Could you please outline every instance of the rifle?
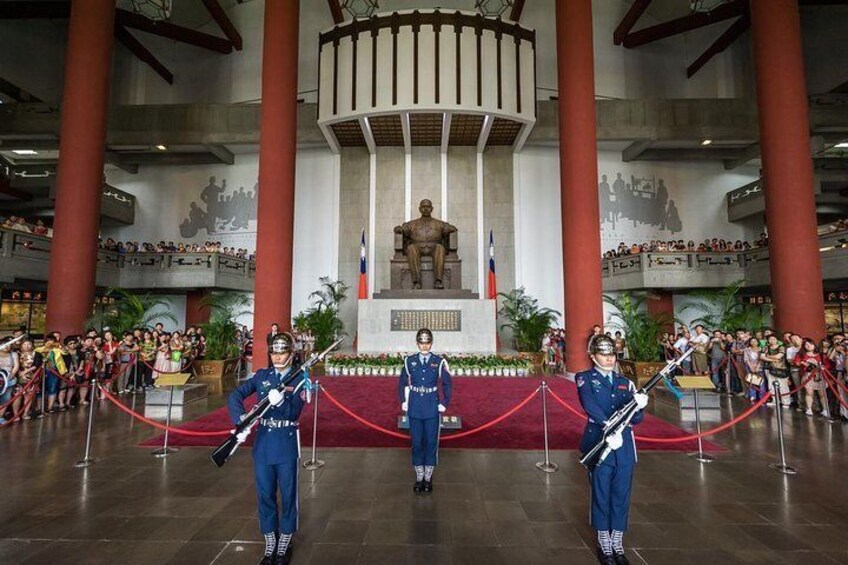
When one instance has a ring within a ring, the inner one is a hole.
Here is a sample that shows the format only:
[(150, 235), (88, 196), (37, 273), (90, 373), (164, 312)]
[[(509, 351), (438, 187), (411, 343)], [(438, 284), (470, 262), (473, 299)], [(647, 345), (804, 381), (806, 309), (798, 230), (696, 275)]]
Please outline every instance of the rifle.
[[(612, 451), (607, 444), (609, 437), (624, 430), (639, 411), (634, 398), (632, 400), (620, 408), (605, 422), (602, 437), (594, 447), (582, 456), (579, 462), (587, 468), (590, 472), (594, 470), (596, 466), (603, 462)], [(668, 362), (666, 366), (649, 380), (638, 392), (647, 393), (662, 381), (670, 376), (672, 371), (678, 367), (688, 357), (692, 354), (695, 348), (691, 348), (677, 359)]]
[[(246, 429), (251, 429), (254, 424), (262, 418), (267, 411), (271, 408), (271, 404), (267, 396), (255, 404), (251, 410), (243, 415), (228, 438), (217, 448), (212, 453), (210, 458), (217, 467), (222, 467), (236, 451), (240, 445), (237, 436)], [(325, 356), (335, 349), (345, 340), (344, 336), (337, 340), (321, 353), (312, 355), (310, 359), (296, 370), (292, 371), (276, 389), (281, 392), (301, 374), (309, 369), (325, 358)], [(305, 381), (295, 387), (295, 394)]]

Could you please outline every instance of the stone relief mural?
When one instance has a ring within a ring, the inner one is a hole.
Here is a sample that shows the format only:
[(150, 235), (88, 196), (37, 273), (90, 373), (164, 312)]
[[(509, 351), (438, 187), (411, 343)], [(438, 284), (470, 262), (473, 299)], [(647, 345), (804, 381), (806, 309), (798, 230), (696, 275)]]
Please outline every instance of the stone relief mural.
[(677, 207), (674, 200), (669, 198), (669, 191), (663, 180), (653, 176), (641, 178), (631, 174), (628, 179), (623, 178), (622, 172), (617, 172), (615, 178), (610, 185), (607, 174), (602, 174), (599, 187), (600, 220), (602, 229), (616, 231), (621, 223), (632, 222), (632, 227), (643, 226), (652, 226), (655, 230), (666, 232), (670, 235), (683, 231), (683, 224)]
[(196, 200), (190, 202), (187, 215), (178, 226), (182, 238), (194, 238), (200, 231), (205, 230), (208, 237), (231, 233), (249, 233), (255, 230), (255, 223), (257, 216), (257, 205), (258, 183), (254, 185), (252, 190), (246, 190), (243, 186), (228, 192), (226, 179), (222, 179), (218, 186), (216, 176), (210, 176), (208, 185), (200, 189)]

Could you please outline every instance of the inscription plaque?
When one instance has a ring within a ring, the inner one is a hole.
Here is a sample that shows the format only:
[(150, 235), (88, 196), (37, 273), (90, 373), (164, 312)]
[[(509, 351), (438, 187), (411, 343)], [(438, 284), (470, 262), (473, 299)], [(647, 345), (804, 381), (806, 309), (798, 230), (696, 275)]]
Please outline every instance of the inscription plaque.
[(428, 328), (433, 331), (461, 331), (461, 310), (391, 310), (391, 331), (416, 331), (422, 328)]

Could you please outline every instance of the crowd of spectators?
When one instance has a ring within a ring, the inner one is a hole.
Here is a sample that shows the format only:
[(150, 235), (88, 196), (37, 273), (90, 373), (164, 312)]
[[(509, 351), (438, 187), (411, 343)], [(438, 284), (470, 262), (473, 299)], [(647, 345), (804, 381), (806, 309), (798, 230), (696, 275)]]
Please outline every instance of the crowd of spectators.
[[(101, 333), (91, 327), (85, 334), (63, 337), (58, 331), (45, 334), (42, 344), (38, 345), (28, 337), (11, 345), (8, 339), (0, 347), (0, 368), (7, 372), (10, 385), (0, 399), (0, 424), (20, 422), (44, 414), (62, 412), (106, 398), (102, 392), (89, 386), (92, 379), (96, 380), (105, 391), (117, 395), (143, 392), (154, 387), (160, 375), (181, 372), (191, 359), (204, 359), (206, 339), (201, 328), (192, 326), (183, 331), (166, 332), (161, 323), (152, 328), (138, 328), (118, 336), (107, 327)], [(43, 386), (28, 386), (33, 379), (39, 378), (42, 370), (46, 373), (42, 379)], [(16, 331), (13, 338), (24, 333), (22, 329)], [(42, 387), (46, 395), (41, 398)]]
[[(752, 331), (740, 329), (733, 331), (714, 330), (708, 333), (702, 325), (696, 325), (693, 332), (683, 325), (675, 334), (665, 333), (660, 341), (666, 360), (677, 358), (694, 347), (692, 355), (682, 363), (682, 373), (709, 375), (718, 392), (746, 397), (752, 404), (761, 399), (777, 385), (781, 392), (781, 404), (785, 407), (793, 407), (809, 416), (819, 415), (848, 422), (848, 376), (845, 368), (847, 343), (844, 333), (836, 332), (820, 342), (789, 332), (779, 335), (770, 329)], [(828, 375), (832, 375), (837, 381), (828, 386)], [(774, 404), (773, 397), (767, 403)]]
[[(203, 243), (176, 243), (172, 241), (155, 243), (134, 241), (116, 241), (112, 238), (100, 238), (98, 244), (100, 249), (112, 251), (122, 254), (142, 252), (157, 253), (216, 253), (249, 260), (255, 260), (255, 253), (243, 248), (225, 246), (219, 241), (207, 241)], [(10, 216), (6, 218), (0, 217), (0, 227), (8, 229), (52, 238), (53, 230), (40, 219), (31, 222), (21, 216)]]
[(715, 252), (719, 253), (736, 252), (742, 252), (769, 246), (767, 233), (761, 233), (757, 240), (751, 242), (739, 240), (733, 241), (718, 238), (706, 239), (702, 243), (697, 243), (693, 240), (670, 240), (666, 241), (658, 240), (628, 245), (622, 241), (617, 248), (608, 250), (604, 253), (603, 258), (608, 259), (643, 253), (670, 252), (704, 253)]
[(245, 248), (240, 248), (224, 246), (221, 242), (206, 241), (202, 244), (196, 243), (176, 243), (172, 241), (161, 241), (155, 244), (147, 242), (129, 241), (125, 242), (117, 241), (109, 237), (105, 241), (101, 239), (98, 246), (102, 249), (123, 254), (127, 254), (143, 252), (148, 253), (217, 253), (248, 260), (255, 260), (255, 253), (251, 253)]
[(33, 222), (27, 221), (25, 218), (17, 216), (10, 216), (7, 218), (0, 218), (0, 227), (7, 229), (40, 235), (48, 237), (52, 237), (52, 228), (46, 226), (43, 220), (37, 219)]
[[(717, 330), (709, 331), (702, 325), (697, 325), (691, 330), (684, 325), (671, 332), (664, 332), (657, 345), (666, 361), (678, 359), (690, 350), (695, 349), (688, 358), (682, 361), (678, 374), (710, 376), (716, 392), (746, 398), (751, 404), (761, 400), (777, 385), (781, 393), (780, 402), (784, 408), (794, 408), (810, 417), (816, 416), (848, 423), (848, 340), (843, 332), (835, 332), (820, 342), (789, 332), (780, 335), (768, 328), (754, 331), (739, 329), (732, 331)], [(551, 328), (543, 338), (542, 351), (545, 355), (545, 365), (556, 371), (564, 370), (565, 330)], [(595, 325), (590, 338), (603, 333), (614, 340), (617, 359), (626, 360), (630, 359), (626, 338), (620, 331), (606, 331), (599, 325)], [(774, 406), (774, 398), (769, 398), (766, 404)]]
[[(0, 427), (45, 415), (68, 411), (107, 398), (103, 392), (90, 386), (93, 378), (107, 392), (114, 395), (141, 394), (156, 386), (160, 375), (191, 371), (191, 361), (205, 359), (207, 341), (201, 326), (190, 326), (184, 331), (167, 332), (161, 322), (150, 328), (138, 328), (118, 336), (107, 327), (101, 333), (92, 327), (84, 334), (64, 337), (58, 332), (49, 332), (39, 344), (29, 338), (13, 342), (15, 338), (24, 334), (25, 328), (17, 330), (0, 344), (0, 370), (5, 370), (10, 386), (0, 396)], [(241, 359), (251, 363), (253, 350), (253, 331), (243, 326), (236, 331), (233, 339), (238, 347)], [(301, 359), (309, 357), (314, 349), (315, 338), (310, 331), (294, 331), (295, 358)], [(239, 371), (247, 370), (247, 363), (239, 363)], [(30, 382), (42, 378), (41, 370), (46, 373), (40, 382)]]

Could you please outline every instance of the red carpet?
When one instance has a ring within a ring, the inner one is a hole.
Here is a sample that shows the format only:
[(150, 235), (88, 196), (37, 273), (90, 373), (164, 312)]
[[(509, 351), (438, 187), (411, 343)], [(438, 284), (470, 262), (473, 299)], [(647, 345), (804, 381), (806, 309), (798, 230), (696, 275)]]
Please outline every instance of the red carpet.
[[(456, 414), (462, 417), (464, 431), (480, 426), (500, 416), (518, 404), (539, 385), (539, 378), (460, 377), (454, 379), (453, 400), (447, 415)], [(397, 398), (397, 379), (388, 377), (321, 377), (321, 383), (339, 402), (366, 420), (395, 431), (400, 408)], [(487, 430), (457, 440), (445, 441), (451, 432), (444, 431), (442, 446), (449, 448), (512, 449), (543, 449), (541, 398), (537, 395), (517, 413)], [(318, 422), (318, 446), (323, 447), (407, 447), (406, 441), (388, 436), (357, 422), (341, 411), (322, 394)], [(584, 422), (548, 397), (550, 445), (552, 449), (577, 449)], [(687, 435), (686, 431), (648, 414), (643, 422), (634, 428), (639, 435), (670, 438)], [(179, 427), (186, 430), (205, 431), (225, 429), (231, 427), (225, 407)], [(171, 434), (169, 442), (175, 446), (218, 446), (226, 437), (199, 437)], [(572, 406), (579, 408), (575, 384), (563, 379), (555, 378), (548, 383), (552, 390)], [(695, 440), (669, 444), (640, 443), (639, 448), (645, 450), (690, 451), (697, 449)], [(301, 436), (303, 446), (311, 445), (313, 411), (311, 406), (306, 406), (301, 417)], [(162, 446), (162, 435), (143, 441), (140, 447)], [(704, 442), (705, 450), (718, 451), (724, 449), (714, 443)]]

